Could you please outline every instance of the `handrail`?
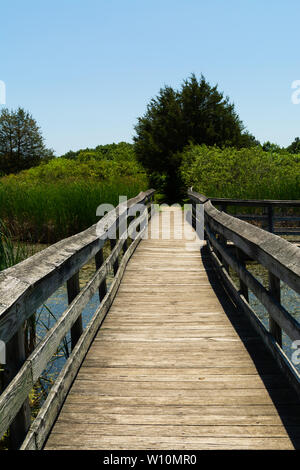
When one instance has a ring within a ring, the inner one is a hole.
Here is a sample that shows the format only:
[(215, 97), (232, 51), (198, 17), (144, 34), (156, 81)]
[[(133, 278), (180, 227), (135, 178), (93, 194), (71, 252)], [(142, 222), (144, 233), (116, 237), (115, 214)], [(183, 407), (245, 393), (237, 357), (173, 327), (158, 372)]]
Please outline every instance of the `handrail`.
[(228, 205), (249, 206), (256, 206), (260, 207), (267, 206), (275, 206), (282, 207), (286, 206), (295, 207), (300, 207), (300, 200), (278, 200), (262, 199), (264, 200), (258, 199), (239, 199), (223, 198), (211, 197), (210, 200), (213, 204), (224, 204)]
[(294, 223), (300, 221), (300, 215), (276, 215), (273, 211), (277, 208), (286, 208), (284, 209), (293, 208), (300, 208), (300, 200), (273, 200), (241, 199), (219, 198), (214, 197), (210, 198), (212, 204), (219, 206), (223, 212), (227, 212), (227, 207), (239, 207), (260, 208), (264, 209), (262, 214), (251, 213), (249, 214), (240, 213), (242, 214), (231, 214), (242, 220), (258, 222), (264, 228), (273, 233), (280, 235), (300, 235), (300, 227), (281, 227), (274, 226), (274, 222), (290, 222)]
[[(188, 195), (193, 205), (193, 224), (197, 221), (196, 203), (204, 206), (204, 227), (209, 251), (218, 273), (234, 300), (248, 316), (254, 326), (263, 339), (278, 363), (300, 395), (300, 376), (298, 372), (282, 350), (282, 330), (293, 340), (300, 340), (300, 323), (282, 306), (280, 298), (280, 280), (285, 283), (296, 292), (300, 294), (300, 250), (297, 246), (278, 236), (217, 209), (213, 206), (212, 200), (189, 189)], [(250, 306), (248, 299), (248, 289), (250, 289), (267, 310), (269, 314), (270, 326), (268, 331)], [(246, 266), (246, 260), (255, 260), (267, 269), (269, 273), (269, 286), (267, 290), (251, 273)], [(238, 289), (230, 276), (229, 265), (238, 275), (241, 284)]]
[[(47, 423), (39, 421), (39, 447), (51, 427), (71, 383), (70, 378), (75, 375), (84, 356), (96, 330), (100, 325), (111, 304), (121, 279), (128, 260), (141, 238), (146, 226), (145, 221), (152, 215), (147, 213), (155, 190), (148, 190), (120, 205), (114, 210), (106, 214), (99, 222), (83, 232), (58, 242), (24, 261), (0, 273), (0, 291), (2, 295), (0, 309), (0, 338), (7, 343), (6, 388), (0, 396), (0, 437), (11, 426), (12, 448), (19, 448), (25, 437), (30, 425), (30, 413), (28, 403), (28, 395), (67, 333), (71, 330), (72, 352), (64, 368), (68, 373), (65, 381), (58, 395), (49, 394), (52, 398), (46, 401), (41, 410), (38, 417), (44, 412), (47, 405)], [(51, 329), (29, 356), (25, 358), (23, 324), (48, 297), (67, 280), (69, 306)], [(81, 313), (88, 302), (99, 289), (100, 305), (86, 329), (82, 329)], [(96, 261), (96, 272), (84, 288), (80, 291), (78, 274), (81, 267), (94, 256)], [(118, 240), (110, 239), (111, 252), (107, 259), (103, 261), (103, 246), (113, 228), (118, 232)], [(131, 244), (127, 246), (127, 238), (122, 230), (128, 230), (128, 237), (139, 227), (140, 231)], [(114, 270), (114, 281), (107, 292), (106, 277), (110, 269)], [(139, 209), (145, 206), (144, 212), (134, 219), (135, 206)], [(122, 249), (124, 254), (119, 267), (119, 255)], [(81, 341), (85, 347), (78, 353), (78, 346)], [(31, 432), (36, 443), (36, 433)], [(132, 219), (127, 229), (127, 220)]]
[[(101, 249), (105, 241), (97, 229), (97, 223), (89, 228), (75, 235), (62, 240), (41, 251), (12, 267), (0, 272), (0, 339), (6, 343), (13, 337), (25, 320), (29, 318), (38, 306), (40, 305), (68, 279)], [(131, 199), (127, 203), (127, 208), (142, 202), (153, 194), (155, 190), (148, 190)], [(110, 212), (101, 219), (103, 237), (106, 233), (105, 224), (109, 224), (111, 229), (115, 221), (115, 211)]]

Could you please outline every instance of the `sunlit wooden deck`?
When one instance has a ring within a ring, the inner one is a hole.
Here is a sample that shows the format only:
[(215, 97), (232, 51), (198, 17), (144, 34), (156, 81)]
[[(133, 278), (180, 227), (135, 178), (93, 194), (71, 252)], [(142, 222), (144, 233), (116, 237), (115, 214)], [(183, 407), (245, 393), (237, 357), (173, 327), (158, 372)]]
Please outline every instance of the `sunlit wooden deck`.
[[(233, 304), (217, 279), (205, 247), (192, 251), (186, 250), (186, 240), (179, 240), (176, 235), (183, 227), (189, 234), (193, 229), (180, 217), (175, 217), (170, 240), (156, 239), (142, 240), (129, 262), (116, 297), (87, 354), (46, 443), (45, 449), (291, 449), (300, 447), (300, 401), (246, 318)], [(155, 217), (164, 217), (162, 212)]]

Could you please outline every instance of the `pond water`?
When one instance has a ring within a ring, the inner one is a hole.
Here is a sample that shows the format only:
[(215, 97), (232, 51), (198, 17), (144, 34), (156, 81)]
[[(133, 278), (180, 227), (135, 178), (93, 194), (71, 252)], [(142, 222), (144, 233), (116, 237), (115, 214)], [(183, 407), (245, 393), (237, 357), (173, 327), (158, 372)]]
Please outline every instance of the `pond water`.
[[(53, 326), (66, 309), (68, 305), (67, 286), (63, 285), (36, 311), (36, 327), (37, 343), (44, 338), (47, 333)], [(55, 380), (62, 369), (71, 351), (71, 336), (69, 332), (60, 345), (57, 352), (42, 374), (38, 390), (42, 391), (45, 398)], [(89, 323), (100, 303), (98, 293), (96, 293), (87, 304), (82, 313), (82, 317), (83, 329)], [(82, 289), (95, 272), (95, 264), (92, 262), (85, 265), (80, 271), (80, 288)], [(107, 278), (107, 287), (109, 287), (113, 279), (112, 272)]]

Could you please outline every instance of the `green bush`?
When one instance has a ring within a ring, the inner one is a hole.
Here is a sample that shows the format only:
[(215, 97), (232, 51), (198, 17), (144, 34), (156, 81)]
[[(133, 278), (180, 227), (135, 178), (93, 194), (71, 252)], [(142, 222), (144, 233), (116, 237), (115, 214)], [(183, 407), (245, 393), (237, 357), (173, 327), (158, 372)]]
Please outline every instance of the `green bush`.
[(300, 189), (300, 156), (287, 153), (264, 152), (261, 147), (245, 148), (239, 150), (231, 147), (223, 149), (216, 147), (209, 147), (205, 145), (198, 146), (189, 145), (182, 154), (182, 162), (180, 170), (181, 176), (186, 188), (193, 186), (193, 189), (210, 197), (240, 198), (251, 199), (299, 199)]
[(119, 195), (124, 195), (130, 198), (135, 196), (139, 192), (148, 188), (148, 181), (144, 171), (136, 160), (130, 144), (121, 143), (108, 146), (99, 146), (105, 148), (97, 157), (93, 156), (92, 151), (81, 151), (73, 158), (56, 158), (46, 163), (22, 172), (17, 175), (12, 174), (0, 179), (0, 216), (14, 236), (20, 240), (51, 243), (85, 229), (97, 221), (96, 208), (102, 203), (118, 204)]

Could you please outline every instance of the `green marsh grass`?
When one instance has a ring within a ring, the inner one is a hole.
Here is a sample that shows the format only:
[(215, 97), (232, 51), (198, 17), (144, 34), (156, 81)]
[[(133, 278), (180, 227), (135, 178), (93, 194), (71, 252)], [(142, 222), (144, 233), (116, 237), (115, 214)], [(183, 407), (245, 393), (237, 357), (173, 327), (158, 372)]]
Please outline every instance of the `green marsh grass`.
[(20, 240), (43, 243), (53, 243), (61, 239), (79, 232), (97, 222), (96, 209), (102, 202), (117, 205), (119, 201), (119, 194), (132, 198), (141, 191), (147, 189), (147, 181), (143, 174), (136, 177), (122, 177), (107, 181), (99, 181), (89, 178), (77, 180), (71, 180), (55, 181), (51, 183), (43, 181), (20, 181), (16, 179), (4, 179), (0, 181), (0, 219), (4, 220), (15, 238)]

